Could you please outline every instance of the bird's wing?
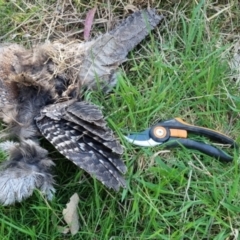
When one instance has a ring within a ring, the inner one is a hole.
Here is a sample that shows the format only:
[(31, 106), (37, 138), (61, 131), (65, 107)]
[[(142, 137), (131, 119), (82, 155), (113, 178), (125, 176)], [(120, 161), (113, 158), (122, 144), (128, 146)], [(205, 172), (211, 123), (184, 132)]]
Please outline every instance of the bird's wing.
[(120, 64), (125, 61), (128, 53), (130, 51), (146, 37), (152, 29), (156, 27), (159, 22), (163, 19), (163, 15), (158, 15), (154, 9), (146, 9), (144, 10), (135, 12), (127, 18), (118, 26), (113, 30), (107, 33), (92, 41), (94, 43), (88, 49), (85, 54), (85, 56), (80, 66), (79, 75), (79, 79), (81, 79), (82, 85), (85, 85), (86, 87), (95, 89), (99, 87), (105, 91), (107, 91), (116, 84), (116, 78), (115, 71)]
[[(72, 161), (78, 166), (86, 171), (95, 177), (108, 187), (117, 190), (121, 187), (125, 187), (125, 181), (122, 175), (126, 172), (126, 167), (120, 158), (123, 151), (122, 147), (114, 137), (111, 130), (107, 127), (100, 110), (96, 106), (86, 102), (75, 102), (61, 109), (57, 108), (53, 105), (49, 106), (53, 109), (59, 109), (61, 117), (53, 119), (50, 114), (46, 114), (47, 110), (41, 117), (36, 118), (36, 122), (39, 129), (43, 136), (53, 144), (59, 152)], [(49, 107), (47, 108), (51, 111)]]

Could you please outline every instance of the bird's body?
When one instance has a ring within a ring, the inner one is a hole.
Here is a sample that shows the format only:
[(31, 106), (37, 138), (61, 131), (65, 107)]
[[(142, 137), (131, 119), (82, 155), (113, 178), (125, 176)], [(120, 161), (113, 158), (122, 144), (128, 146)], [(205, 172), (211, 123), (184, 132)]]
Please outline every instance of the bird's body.
[[(7, 126), (6, 132), (2, 133), (2, 137), (10, 136), (17, 138), (18, 142), (8, 144), (4, 143), (0, 144), (0, 148), (8, 152), (9, 158), (2, 166), (0, 172), (0, 203), (7, 205), (23, 199), (31, 195), (34, 188), (39, 189), (50, 198), (54, 192), (53, 179), (50, 173), (50, 169), (53, 164), (52, 160), (47, 157), (47, 151), (39, 146), (38, 137), (43, 136), (55, 146), (57, 150), (81, 168), (85, 170), (110, 188), (117, 190), (121, 187), (125, 187), (125, 181), (122, 175), (126, 173), (126, 167), (120, 157), (124, 150), (108, 127), (100, 110), (97, 106), (80, 100), (80, 88), (99, 89), (107, 93), (116, 83), (116, 71), (118, 67), (125, 59), (129, 51), (133, 49), (161, 20), (162, 16), (157, 15), (152, 9), (134, 13), (115, 29), (89, 42), (83, 43), (73, 42), (65, 43), (57, 42), (44, 44), (28, 50), (16, 44), (10, 44), (0, 45), (0, 117)], [(19, 183), (19, 187), (10, 187), (17, 182)]]

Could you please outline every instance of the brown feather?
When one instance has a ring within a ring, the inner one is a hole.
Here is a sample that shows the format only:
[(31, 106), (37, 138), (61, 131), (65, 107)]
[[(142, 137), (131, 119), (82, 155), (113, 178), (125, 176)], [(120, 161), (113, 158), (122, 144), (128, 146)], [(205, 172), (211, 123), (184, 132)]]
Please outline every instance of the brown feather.
[[(53, 162), (47, 158), (47, 152), (42, 149), (36, 140), (41, 134), (54, 145), (56, 149), (78, 166), (97, 178), (107, 186), (116, 190), (126, 185), (123, 175), (127, 169), (121, 158), (123, 148), (108, 127), (100, 109), (92, 104), (81, 100), (81, 91), (85, 88), (93, 90), (98, 88), (104, 92), (108, 92), (115, 85), (117, 80), (116, 75), (118, 67), (126, 58), (128, 53), (149, 34), (151, 30), (164, 18), (152, 9), (135, 12), (114, 29), (88, 42), (71, 41), (63, 43), (59, 41), (38, 45), (31, 49), (26, 49), (16, 44), (0, 44), (0, 117), (7, 125), (5, 132), (1, 136), (13, 136), (19, 139), (20, 143), (14, 143), (14, 150), (9, 152), (10, 157), (2, 167), (0, 178), (0, 202), (4, 204), (11, 204), (30, 196), (35, 188), (36, 188), (48, 195), (52, 192), (52, 177), (49, 170)], [(18, 176), (21, 184), (17, 186)], [(14, 184), (14, 189), (10, 187)]]

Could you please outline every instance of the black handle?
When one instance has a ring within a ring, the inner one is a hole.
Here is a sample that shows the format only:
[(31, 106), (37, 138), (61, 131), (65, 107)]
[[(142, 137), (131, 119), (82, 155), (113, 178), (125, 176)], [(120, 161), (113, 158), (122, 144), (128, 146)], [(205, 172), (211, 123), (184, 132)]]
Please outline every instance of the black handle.
[(168, 140), (170, 141), (165, 144), (167, 147), (171, 147), (184, 146), (187, 148), (192, 149), (194, 149), (204, 153), (208, 155), (216, 158), (220, 160), (221, 161), (227, 162), (231, 162), (233, 159), (233, 157), (229, 155), (225, 152), (219, 149), (207, 144), (189, 139), (181, 139), (175, 138), (171, 138)]
[(206, 136), (217, 141), (225, 144), (229, 144), (234, 147), (237, 148), (239, 148), (238, 147), (235, 141), (226, 135), (211, 129), (206, 128), (192, 125), (185, 122), (181, 119), (179, 118), (176, 118), (161, 122), (156, 125), (158, 125), (175, 129), (183, 129), (189, 131), (187, 132), (197, 133), (197, 134)]

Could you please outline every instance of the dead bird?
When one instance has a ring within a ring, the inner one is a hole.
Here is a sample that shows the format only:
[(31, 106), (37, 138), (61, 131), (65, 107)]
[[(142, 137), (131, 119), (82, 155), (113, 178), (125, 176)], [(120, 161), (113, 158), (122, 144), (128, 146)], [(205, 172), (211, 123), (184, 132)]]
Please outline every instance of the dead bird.
[(54, 163), (48, 156), (48, 152), (39, 145), (38, 137), (43, 136), (54, 145), (57, 150), (67, 158), (102, 182), (106, 186), (115, 190), (126, 186), (124, 175), (127, 169), (120, 157), (124, 150), (106, 123), (99, 107), (80, 99), (80, 89), (84, 88), (106, 92), (110, 91), (117, 81), (116, 73), (119, 65), (125, 61), (128, 53), (149, 34), (149, 33), (164, 18), (151, 9), (135, 12), (114, 29), (91, 41), (82, 43), (76, 42), (62, 43), (58, 41), (38, 46), (30, 50), (16, 44), (0, 44), (0, 117), (7, 127), (1, 135), (2, 139), (10, 137), (16, 139), (16, 142), (6, 141), (1, 143), (0, 148), (7, 152), (8, 158), (0, 167), (0, 203), (7, 205), (19, 202), (31, 195), (34, 189), (38, 189), (50, 199), (54, 192), (54, 181), (50, 171)]

